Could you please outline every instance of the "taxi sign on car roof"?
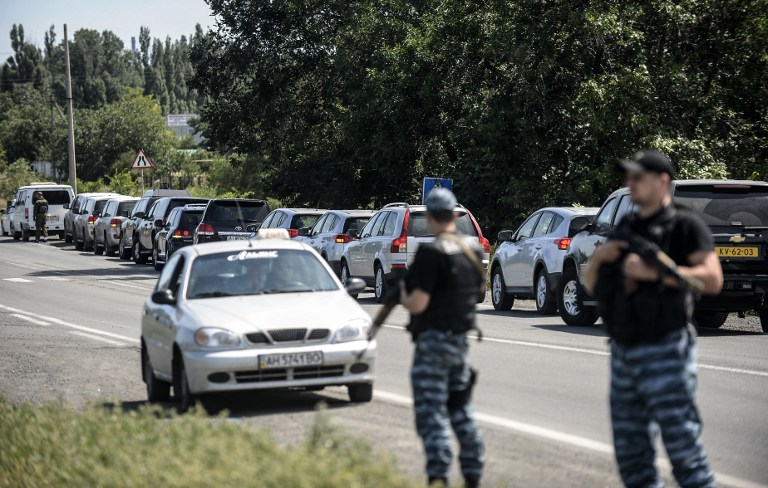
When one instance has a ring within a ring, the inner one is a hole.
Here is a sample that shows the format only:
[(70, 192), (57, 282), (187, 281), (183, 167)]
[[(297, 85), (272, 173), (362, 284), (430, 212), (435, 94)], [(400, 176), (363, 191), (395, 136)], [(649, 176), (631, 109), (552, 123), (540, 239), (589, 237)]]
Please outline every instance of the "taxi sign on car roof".
[(266, 240), (270, 239), (279, 240), (289, 240), (290, 238), (288, 233), (286, 229), (280, 228), (272, 228), (268, 229), (259, 229), (257, 236), (259, 240)]

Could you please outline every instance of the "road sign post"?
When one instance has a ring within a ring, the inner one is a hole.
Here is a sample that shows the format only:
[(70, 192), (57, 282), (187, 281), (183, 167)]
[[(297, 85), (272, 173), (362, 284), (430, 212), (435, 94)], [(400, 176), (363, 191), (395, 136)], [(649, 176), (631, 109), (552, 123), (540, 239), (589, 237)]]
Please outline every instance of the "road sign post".
[(423, 179), (422, 196), (422, 204), (426, 204), (427, 197), (432, 190), (436, 188), (445, 188), (452, 191), (453, 183), (453, 179), (443, 178), (428, 177)]
[(136, 153), (133, 163), (131, 167), (132, 170), (141, 170), (141, 188), (142, 195), (144, 192), (144, 174), (143, 172), (145, 168), (154, 169), (155, 166), (151, 159), (145, 154), (142, 148), (139, 148)]

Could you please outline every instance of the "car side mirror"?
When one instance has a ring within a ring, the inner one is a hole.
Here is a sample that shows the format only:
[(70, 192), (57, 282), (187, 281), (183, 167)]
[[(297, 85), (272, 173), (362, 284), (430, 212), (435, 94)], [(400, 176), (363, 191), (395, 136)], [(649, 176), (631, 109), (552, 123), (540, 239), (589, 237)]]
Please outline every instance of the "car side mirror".
[(163, 227), (164, 225), (163, 221), (162, 219), (158, 219), (154, 221), (154, 226), (157, 227)]
[(571, 220), (569, 227), (569, 237), (573, 237), (577, 234), (584, 231), (589, 229), (591, 225), (591, 221), (588, 217), (582, 216), (577, 216)]
[(354, 239), (360, 238), (359, 237), (359, 233), (358, 229), (351, 228), (347, 233), (348, 236)]
[(312, 230), (308, 227), (303, 227), (299, 229), (298, 230), (298, 236), (306, 237), (310, 235), (310, 230)]
[(151, 300), (155, 303), (162, 305), (174, 305), (176, 300), (171, 291), (167, 289), (163, 290), (155, 291), (151, 296)]
[(509, 230), (504, 230), (498, 233), (498, 240), (501, 242), (512, 242), (513, 240), (513, 232)]
[(366, 282), (362, 279), (353, 277), (348, 279), (345, 287), (347, 292), (351, 295), (356, 295), (364, 291), (366, 287)]
[(66, 204), (64, 204), (63, 207), (65, 209), (70, 209), (70, 204), (68, 203)]

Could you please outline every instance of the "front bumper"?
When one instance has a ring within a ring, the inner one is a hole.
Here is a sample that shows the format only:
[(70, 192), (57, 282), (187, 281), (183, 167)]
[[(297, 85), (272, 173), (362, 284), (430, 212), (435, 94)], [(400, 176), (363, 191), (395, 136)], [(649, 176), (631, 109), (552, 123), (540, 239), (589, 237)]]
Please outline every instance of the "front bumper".
[[(375, 362), (377, 354), (377, 346), (375, 341), (354, 341), (340, 344), (319, 344), (315, 346), (308, 346), (253, 348), (223, 351), (184, 351), (183, 355), (190, 391), (195, 394), (264, 389), (274, 389), (340, 385), (373, 382), (375, 374)], [(323, 365), (304, 368), (270, 369), (259, 369), (259, 355), (269, 354), (300, 353), (309, 351), (323, 351)], [(221, 373), (228, 375), (228, 380), (211, 381), (211, 375), (222, 377)], [(366, 371), (355, 374), (350, 369), (354, 364), (357, 369), (367, 365)], [(362, 356), (358, 361), (357, 356), (364, 351)]]

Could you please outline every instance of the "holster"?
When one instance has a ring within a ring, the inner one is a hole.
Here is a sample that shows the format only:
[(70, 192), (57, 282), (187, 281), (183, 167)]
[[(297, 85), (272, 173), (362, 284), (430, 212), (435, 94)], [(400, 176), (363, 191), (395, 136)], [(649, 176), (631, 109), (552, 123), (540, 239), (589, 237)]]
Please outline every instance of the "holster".
[(466, 388), (462, 390), (450, 391), (447, 402), (447, 406), (449, 410), (460, 408), (470, 403), (473, 390), (478, 378), (478, 370), (470, 366), (469, 371), (470, 376)]

